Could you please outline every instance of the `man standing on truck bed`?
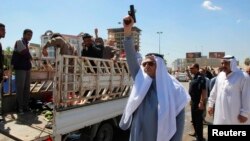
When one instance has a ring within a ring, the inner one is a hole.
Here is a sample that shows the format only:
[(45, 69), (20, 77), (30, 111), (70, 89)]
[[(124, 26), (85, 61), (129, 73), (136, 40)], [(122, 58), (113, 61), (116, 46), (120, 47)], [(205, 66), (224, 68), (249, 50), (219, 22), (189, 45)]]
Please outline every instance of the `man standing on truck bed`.
[(98, 58), (102, 58), (102, 49), (96, 47), (93, 40), (91, 35), (87, 33), (85, 33), (82, 37), (83, 41), (83, 45), (82, 43), (83, 48), (81, 54), (81, 56), (90, 57)]
[(31, 39), (33, 34), (32, 30), (28, 29), (25, 29), (23, 33), (23, 37), (21, 40), (17, 40), (15, 44), (11, 62), (15, 71), (16, 87), (17, 98), (18, 106), (18, 113), (21, 114), (26, 111), (29, 111), (28, 103), (29, 101), (30, 87), (30, 83), (31, 67), (32, 67), (31, 63), (32, 57), (29, 51), (28, 46), (29, 42)]
[(76, 55), (78, 54), (76, 48), (66, 41), (60, 33), (54, 33), (51, 37), (51, 38), (43, 47), (42, 53), (44, 56), (48, 56), (48, 53), (47, 48), (51, 46), (53, 46), (56, 50), (56, 48), (60, 48), (60, 54), (63, 55)]
[(124, 22), (124, 33), (125, 37), (124, 42), (124, 47), (126, 52), (126, 56), (129, 67), (134, 83), (133, 88), (130, 95), (121, 120), (120, 123), (120, 127), (125, 130), (131, 126), (130, 133), (130, 141), (181, 141), (184, 128), (185, 107), (189, 101), (190, 97), (181, 84), (167, 72), (166, 66), (163, 59), (162, 55), (153, 53), (146, 55), (140, 66), (137, 60), (136, 53), (133, 43), (132, 34), (133, 18), (129, 16), (124, 19), (127, 20), (131, 20), (131, 23), (126, 25)]
[[(60, 33), (54, 33), (51, 37), (51, 39), (47, 41), (47, 43), (43, 46), (42, 50), (42, 54), (45, 56), (48, 56), (48, 53), (47, 48), (53, 46), (55, 50), (55, 57), (56, 55), (56, 49), (60, 49), (60, 54), (63, 55), (72, 55), (77, 56), (78, 54), (77, 49), (68, 42), (65, 39)], [(74, 71), (74, 66), (70, 66), (68, 71), (70, 72), (68, 73), (72, 73), (74, 72), (73, 69)], [(74, 65), (73, 59), (70, 58), (69, 60), (69, 64), (72, 65)], [(73, 77), (69, 77), (70, 80), (68, 81), (73, 81), (72, 78)], [(73, 85), (71, 88), (68, 88), (72, 90), (73, 89)]]
[[(43, 47), (42, 53), (44, 56), (48, 56), (48, 53), (47, 48), (53, 46), (55, 50), (55, 54), (56, 53), (56, 49), (60, 49), (60, 54), (63, 55), (70, 55), (77, 56), (78, 54), (77, 49), (73, 46), (67, 41), (66, 40), (60, 33), (54, 33), (51, 37), (51, 38)], [(72, 91), (67, 94), (69, 95), (75, 95), (73, 83), (74, 79), (70, 74), (74, 73), (74, 61), (71, 57), (69, 60), (69, 65), (72, 65), (68, 67), (68, 73), (69, 71), (68, 80), (68, 87), (67, 91)]]
[[(2, 113), (2, 87), (3, 73), (4, 69), (3, 71), (3, 65), (4, 59), (2, 47), (1, 42), (0, 43), (0, 89), (1, 87), (0, 96), (0, 122), (4, 121), (3, 120)], [(0, 24), (0, 39), (5, 37), (5, 33), (6, 33), (5, 29), (5, 25), (1, 23)]]

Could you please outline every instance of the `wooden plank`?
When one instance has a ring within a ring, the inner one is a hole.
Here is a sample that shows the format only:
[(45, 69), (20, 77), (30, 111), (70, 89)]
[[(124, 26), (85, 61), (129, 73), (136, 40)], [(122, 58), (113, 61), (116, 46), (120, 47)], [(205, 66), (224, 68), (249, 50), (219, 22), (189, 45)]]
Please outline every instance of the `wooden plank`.
[(55, 73), (54, 71), (50, 71), (40, 70), (32, 70), (31, 73), (31, 80), (53, 80)]
[(45, 90), (46, 93), (52, 85), (53, 83), (53, 81), (49, 81), (49, 84), (48, 84), (46, 89)]
[(37, 92), (41, 92), (40, 91), (43, 87), (45, 85), (46, 81), (43, 81), (41, 85), (39, 87), (37, 91)]
[(31, 84), (30, 92), (32, 92), (34, 88), (35, 88), (38, 83), (39, 82), (35, 82), (35, 84)]

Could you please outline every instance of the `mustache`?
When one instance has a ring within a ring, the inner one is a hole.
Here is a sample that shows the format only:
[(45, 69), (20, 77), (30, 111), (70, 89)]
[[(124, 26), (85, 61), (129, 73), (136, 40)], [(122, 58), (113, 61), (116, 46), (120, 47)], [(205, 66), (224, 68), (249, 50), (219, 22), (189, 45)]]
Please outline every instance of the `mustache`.
[(230, 69), (226, 67), (222, 67), (222, 71), (225, 71)]

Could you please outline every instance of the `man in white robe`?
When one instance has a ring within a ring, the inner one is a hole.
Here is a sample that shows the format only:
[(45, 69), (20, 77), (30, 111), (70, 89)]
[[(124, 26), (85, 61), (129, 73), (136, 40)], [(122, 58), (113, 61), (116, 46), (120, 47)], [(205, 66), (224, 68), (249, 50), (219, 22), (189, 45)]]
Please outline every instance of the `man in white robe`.
[[(208, 100), (209, 105), (208, 110), (209, 115), (213, 115), (214, 113), (214, 124), (250, 124), (250, 80), (246, 73), (237, 68), (237, 62), (234, 56), (233, 56), (228, 55), (223, 58), (221, 62), (223, 70), (217, 77), (215, 84), (210, 94), (210, 96)], [(214, 110), (213, 106), (215, 103), (215, 110)]]
[(131, 35), (132, 33), (133, 20), (131, 16), (124, 18), (127, 20), (131, 20), (131, 24), (127, 25), (124, 24), (124, 32), (125, 38), (123, 42), (126, 53), (126, 56), (129, 67), (130, 73), (134, 81), (134, 84), (119, 125), (124, 131), (130, 128), (130, 141), (181, 141), (184, 128), (184, 110), (190, 99), (189, 95), (181, 84), (167, 72), (166, 66), (163, 59), (161, 55), (157, 54), (148, 54), (139, 66), (138, 61), (136, 57), (136, 52), (134, 47), (133, 40)]

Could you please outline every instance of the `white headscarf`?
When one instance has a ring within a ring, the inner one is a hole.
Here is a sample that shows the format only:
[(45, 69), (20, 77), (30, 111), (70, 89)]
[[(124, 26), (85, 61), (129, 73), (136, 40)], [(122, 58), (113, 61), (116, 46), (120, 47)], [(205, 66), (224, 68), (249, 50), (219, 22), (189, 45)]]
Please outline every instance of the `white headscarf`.
[(231, 55), (226, 55), (222, 58), (225, 60), (231, 61), (230, 62), (230, 68), (232, 72), (240, 71), (240, 69), (236, 66), (238, 66), (237, 63), (237, 61), (235, 57)]
[[(176, 131), (176, 117), (185, 106), (189, 102), (190, 98), (189, 94), (185, 91), (184, 87), (173, 77), (167, 72), (167, 69), (163, 59), (159, 57), (154, 56), (157, 65), (156, 70), (156, 85), (158, 101), (158, 124), (157, 141), (169, 141)], [(120, 125), (122, 124), (128, 124), (127, 129), (131, 124), (132, 120), (132, 116), (134, 112), (139, 106), (146, 95), (149, 89), (152, 82), (152, 78), (150, 78), (143, 70), (142, 65), (136, 76), (134, 84), (126, 106), (122, 117)]]

